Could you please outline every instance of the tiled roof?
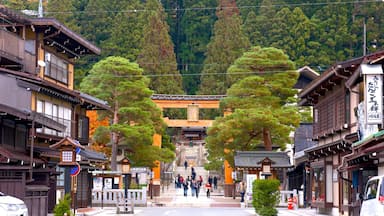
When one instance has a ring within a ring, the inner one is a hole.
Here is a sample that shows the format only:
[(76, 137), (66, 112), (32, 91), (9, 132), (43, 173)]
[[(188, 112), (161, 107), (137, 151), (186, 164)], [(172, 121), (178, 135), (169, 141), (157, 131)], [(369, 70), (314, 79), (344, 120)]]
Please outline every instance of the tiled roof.
[(272, 167), (275, 168), (287, 168), (292, 167), (290, 160), (288, 156), (285, 152), (263, 151), (237, 151), (235, 157), (235, 167), (246, 167), (261, 168), (261, 161), (268, 157), (272, 162)]

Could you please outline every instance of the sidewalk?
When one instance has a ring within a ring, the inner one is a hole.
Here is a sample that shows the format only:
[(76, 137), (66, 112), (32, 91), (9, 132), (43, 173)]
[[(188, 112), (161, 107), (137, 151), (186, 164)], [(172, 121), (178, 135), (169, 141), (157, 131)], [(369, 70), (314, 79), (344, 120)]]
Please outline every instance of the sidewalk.
[[(209, 198), (206, 195), (205, 191), (201, 191), (198, 198), (194, 197), (193, 198), (189, 192), (188, 197), (184, 197), (182, 189), (175, 189), (166, 191), (159, 197), (153, 197), (152, 200), (148, 196), (147, 207), (135, 207), (134, 210), (135, 215), (143, 211), (148, 207), (161, 207), (178, 208), (182, 207), (203, 208), (214, 208), (218, 207), (225, 208), (244, 208), (244, 211), (246, 211), (253, 215), (257, 216), (253, 207), (249, 206), (250, 207), (241, 206), (240, 199), (238, 196), (234, 200), (233, 197), (224, 197), (222, 192), (218, 191), (213, 192)], [(93, 208), (87, 208), (77, 209), (76, 216), (88, 216), (111, 215), (116, 215), (116, 207), (104, 207), (103, 209), (100, 207), (95, 207)], [(294, 210), (289, 210), (286, 208), (278, 208), (278, 216), (326, 216), (324, 215), (317, 214), (316, 209), (301, 208)]]

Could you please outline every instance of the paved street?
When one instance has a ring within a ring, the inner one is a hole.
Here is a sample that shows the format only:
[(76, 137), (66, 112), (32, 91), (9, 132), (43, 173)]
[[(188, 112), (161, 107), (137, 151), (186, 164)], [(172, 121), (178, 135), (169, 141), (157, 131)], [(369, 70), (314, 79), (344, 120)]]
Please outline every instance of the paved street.
[[(144, 216), (154, 216), (152, 215), (161, 216), (197, 216), (195, 215), (202, 216), (256, 216), (256, 214), (253, 208), (242, 208), (226, 207), (222, 208), (208, 207), (210, 208), (204, 207), (176, 207), (171, 208), (167, 207), (141, 207), (136, 209), (133, 215)], [(316, 214), (316, 211), (313, 209), (308, 209), (288, 210), (280, 208), (278, 216), (320, 216), (320, 214)], [(85, 216), (89, 216), (93, 215), (98, 216), (106, 216), (117, 215), (115, 208), (108, 207), (103, 209), (104, 210), (99, 209), (99, 210), (83, 214)]]
[[(181, 189), (173, 189), (163, 193), (161, 197), (155, 197), (151, 200), (149, 199), (147, 207), (135, 207), (134, 211), (134, 215), (146, 216), (150, 216), (154, 215), (159, 216), (216, 216), (230, 216), (234, 215), (239, 216), (248, 216), (257, 215), (252, 207), (241, 207), (239, 198), (234, 199), (231, 197), (224, 197), (221, 191), (213, 192), (210, 198), (206, 197), (205, 193), (201, 192), (199, 198), (189, 196), (184, 197)], [(99, 206), (98, 208), (86, 209), (79, 209), (77, 215), (82, 216), (107, 216), (116, 215), (116, 208), (112, 207), (106, 207), (102, 209)], [(278, 208), (279, 216), (318, 216), (321, 214), (317, 214), (315, 209), (306, 209), (288, 210), (285, 208)]]

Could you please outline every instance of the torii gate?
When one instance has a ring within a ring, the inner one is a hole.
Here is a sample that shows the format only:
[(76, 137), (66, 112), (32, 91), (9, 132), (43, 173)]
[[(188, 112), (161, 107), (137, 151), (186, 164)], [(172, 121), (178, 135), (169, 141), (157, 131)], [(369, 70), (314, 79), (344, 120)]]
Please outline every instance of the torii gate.
[[(163, 108), (182, 108), (187, 109), (187, 119), (170, 119), (166, 117), (164, 119), (165, 123), (170, 127), (205, 127), (207, 128), (211, 126), (214, 120), (199, 120), (199, 109), (219, 109), (220, 104), (220, 100), (226, 96), (224, 95), (176, 95), (154, 94), (151, 98), (163, 112)], [(225, 161), (224, 166), (225, 184), (232, 184), (232, 173), (233, 169), (229, 165), (227, 161)], [(156, 163), (159, 165), (151, 171), (154, 173), (153, 178), (153, 185), (160, 185), (160, 163)], [(153, 145), (156, 146), (161, 147), (161, 135), (155, 134), (153, 138)]]

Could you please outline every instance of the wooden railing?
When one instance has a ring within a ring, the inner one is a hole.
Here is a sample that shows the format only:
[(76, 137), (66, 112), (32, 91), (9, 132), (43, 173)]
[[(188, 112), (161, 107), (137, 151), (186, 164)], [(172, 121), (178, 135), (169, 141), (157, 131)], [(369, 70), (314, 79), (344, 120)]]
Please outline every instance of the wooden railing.
[[(114, 206), (120, 202), (124, 199), (124, 189), (105, 189), (103, 190), (92, 190), (92, 204), (99, 205), (105, 205)], [(136, 207), (136, 205), (145, 206), (147, 202), (147, 189), (148, 188), (144, 187), (141, 189), (128, 189), (128, 200), (132, 200), (133, 203)]]

